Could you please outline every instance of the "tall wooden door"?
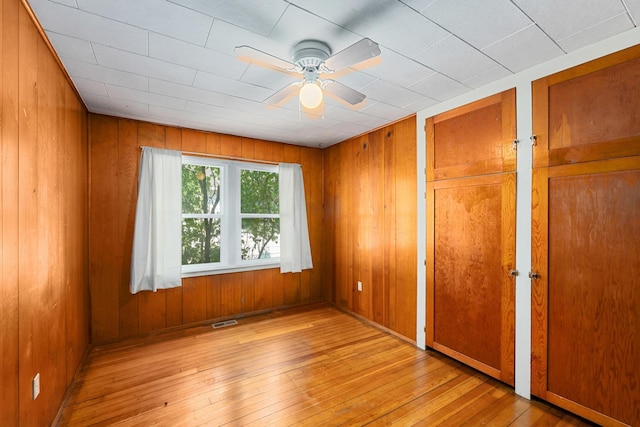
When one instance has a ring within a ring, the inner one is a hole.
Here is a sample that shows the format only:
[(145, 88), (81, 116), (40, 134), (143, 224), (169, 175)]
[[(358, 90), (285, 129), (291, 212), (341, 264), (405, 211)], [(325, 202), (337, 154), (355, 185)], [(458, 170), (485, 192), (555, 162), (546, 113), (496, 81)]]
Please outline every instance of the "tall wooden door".
[(532, 267), (539, 277), (532, 282), (532, 393), (551, 402), (603, 425), (640, 425), (640, 47), (635, 47), (534, 82), (534, 131), (537, 136), (534, 157), (532, 212)]
[(510, 274), (515, 264), (515, 151), (513, 145), (515, 137), (515, 90), (510, 90), (427, 120), (427, 298), (426, 341), (429, 346), (509, 384), (514, 384), (514, 279)]

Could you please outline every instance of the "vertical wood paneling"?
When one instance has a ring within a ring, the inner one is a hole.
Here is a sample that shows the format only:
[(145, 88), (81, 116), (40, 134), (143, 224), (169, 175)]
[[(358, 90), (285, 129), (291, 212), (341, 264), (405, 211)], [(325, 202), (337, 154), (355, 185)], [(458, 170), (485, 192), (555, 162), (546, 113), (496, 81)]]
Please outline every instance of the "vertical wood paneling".
[(206, 152), (210, 154), (221, 154), (221, 136), (218, 134), (214, 134), (206, 133)]
[[(91, 279), (93, 293), (100, 295), (94, 304), (93, 321), (103, 328), (94, 330), (93, 342), (106, 342), (171, 327), (234, 316), (309, 301), (316, 301), (321, 298), (322, 244), (322, 154), (321, 150), (227, 135), (216, 134), (90, 114), (91, 130), (90, 136), (93, 204), (91, 209), (92, 227)], [(183, 287), (130, 295), (128, 283), (140, 153), (139, 146), (150, 146), (258, 160), (295, 162), (303, 165), (314, 267), (311, 271), (283, 275), (275, 269), (183, 279)], [(113, 227), (119, 230), (117, 242), (105, 246), (105, 239), (112, 238), (106, 234)], [(118, 178), (118, 186), (112, 184), (113, 176)], [(114, 321), (116, 328), (106, 330)]]
[(103, 116), (97, 116), (89, 123), (92, 136), (91, 145), (91, 168), (90, 259), (91, 310), (92, 314), (92, 336), (101, 337), (101, 341), (117, 339), (120, 335), (120, 328), (118, 304), (119, 300), (119, 288), (111, 289), (118, 281), (116, 254), (118, 249), (114, 231), (118, 229), (118, 220), (114, 211), (118, 205), (118, 192), (113, 190), (104, 191), (113, 187), (112, 182), (118, 163), (118, 132), (117, 121), (109, 119)]
[[(19, 297), (19, 311), (20, 385), (30, 384), (31, 379), (38, 371), (43, 349), (41, 322), (35, 323), (31, 321), (40, 317), (44, 302), (40, 300), (43, 288), (47, 286), (44, 270), (44, 260), (39, 258), (41, 241), (38, 228), (39, 222), (39, 213), (46, 201), (39, 199), (38, 184), (38, 154), (37, 133), (38, 129), (37, 88), (37, 55), (38, 35), (25, 10), (21, 8), (19, 15), (19, 53), (18, 57), (20, 73), (19, 78), (19, 111), (23, 113), (19, 127), (19, 179), (20, 187), (18, 205), (19, 213), (19, 235), (18, 260), (20, 292)], [(19, 387), (20, 419), (26, 419), (30, 410), (35, 419), (44, 421), (46, 416), (44, 405), (31, 403), (30, 390), (26, 387)]]
[[(337, 208), (335, 198), (337, 185), (336, 180), (338, 163), (336, 157), (337, 149), (323, 151), (323, 207), (322, 230), (324, 237), (322, 241), (322, 264), (323, 266), (321, 288), (323, 298), (328, 301), (336, 302), (335, 294), (336, 290), (335, 260), (336, 250), (335, 246), (336, 232), (336, 210)], [(324, 233), (325, 230), (332, 230), (328, 233)]]
[[(357, 144), (353, 144), (356, 151), (355, 172), (357, 186), (355, 195), (357, 220), (353, 222), (355, 247), (353, 252), (354, 274), (352, 285), (353, 307), (355, 312), (370, 319), (370, 309), (367, 296), (370, 292), (371, 273), (368, 243), (368, 235), (371, 228), (371, 217), (368, 211), (370, 192), (376, 191), (370, 187), (369, 176), (370, 134), (359, 138)], [(359, 291), (357, 285), (358, 280), (363, 283), (363, 290)], [(365, 288), (364, 283), (368, 283)]]
[(242, 313), (242, 285), (240, 273), (233, 273), (229, 274), (220, 275), (220, 291), (221, 295), (220, 300), (221, 312), (221, 316), (224, 317), (230, 316), (238, 313)]
[(384, 260), (385, 246), (383, 245), (385, 232), (384, 200), (385, 194), (385, 185), (384, 152), (385, 140), (388, 133), (387, 129), (382, 129), (372, 134), (369, 143), (369, 184), (371, 188), (368, 207), (371, 224), (368, 239), (368, 266), (371, 270), (368, 275), (369, 285), (365, 287), (368, 293), (368, 303), (370, 307), (370, 316), (375, 322), (386, 326), (387, 320), (385, 305), (387, 300), (388, 290), (384, 278)]
[(416, 120), (412, 118), (398, 123), (395, 128), (396, 160), (396, 203), (397, 207), (396, 226), (396, 302), (395, 313), (400, 314), (396, 318), (396, 330), (403, 335), (413, 340), (416, 338), (416, 317), (417, 275), (416, 271), (417, 259), (417, 201), (416, 196), (417, 192), (416, 139)]
[(264, 274), (261, 272), (257, 272), (255, 275), (255, 306), (256, 310), (262, 310), (274, 307), (273, 296), (272, 275), (268, 271)]
[(1, 179), (0, 220), (1, 224), (0, 235), (1, 249), (0, 278), (0, 343), (0, 377), (3, 385), (0, 389), (0, 419), (10, 425), (17, 425), (19, 420), (19, 400), (18, 396), (19, 384), (19, 308), (18, 259), (19, 241), (18, 234), (19, 216), (17, 207), (19, 198), (19, 149), (18, 144), (19, 136), (18, 105), (19, 101), (18, 90), (19, 77), (18, 54), (18, 1), (2, 0), (0, 4), (0, 24), (2, 28), (0, 35), (0, 91), (1, 95), (0, 138), (1, 154), (0, 163)]
[(202, 321), (207, 319), (206, 315), (207, 309), (207, 280), (206, 276), (188, 278), (183, 281), (182, 299), (183, 305), (182, 311), (183, 313), (182, 324), (188, 324)]
[(66, 85), (65, 96), (64, 139), (62, 164), (67, 172), (61, 174), (61, 192), (65, 189), (77, 188), (77, 192), (69, 194), (65, 201), (61, 198), (63, 229), (62, 241), (67, 242), (68, 248), (65, 252), (65, 259), (62, 263), (64, 270), (62, 277), (66, 302), (65, 330), (66, 334), (66, 364), (68, 368), (66, 374), (66, 386), (70, 385), (75, 371), (74, 367), (79, 365), (89, 342), (89, 333), (88, 326), (90, 322), (88, 306), (89, 297), (88, 290), (88, 257), (87, 250), (88, 220), (87, 191), (88, 187), (87, 172), (88, 163), (86, 137), (86, 113), (70, 86)]
[(220, 275), (216, 275), (214, 276), (208, 276), (207, 279), (207, 293), (206, 291), (207, 305), (206, 314), (208, 319), (214, 319), (218, 318), (222, 316), (221, 311), (221, 307), (220, 303), (221, 299), (221, 294)]
[[(416, 122), (414, 116), (373, 132), (324, 149), (324, 222), (325, 246), (324, 255), (325, 271), (323, 289), (326, 298), (343, 307), (391, 329), (411, 340), (415, 340), (417, 278), (416, 273), (417, 240), (416, 195)], [(357, 280), (363, 281), (363, 292), (357, 291)]]
[(354, 275), (359, 275), (359, 265), (356, 263), (359, 258), (357, 243), (356, 241), (358, 230), (357, 190), (358, 186), (357, 181), (357, 168), (353, 168), (358, 164), (357, 156), (359, 144), (359, 138), (349, 142), (346, 146), (346, 154), (343, 153), (341, 159), (343, 170), (346, 170), (346, 178), (343, 186), (341, 187), (343, 192), (340, 198), (345, 197), (345, 207), (349, 213), (346, 217), (346, 226), (343, 230), (343, 237), (345, 256), (347, 261), (344, 267), (342, 282), (343, 293), (348, 307), (355, 311), (357, 308), (353, 298), (354, 294), (355, 280)]
[[(66, 370), (56, 368), (65, 365), (65, 309), (66, 301), (63, 297), (62, 268), (61, 262), (65, 257), (66, 245), (61, 245), (61, 230), (62, 222), (60, 212), (60, 184), (62, 143), (57, 142), (64, 140), (64, 103), (63, 78), (57, 70), (57, 64), (43, 40), (38, 36), (37, 63), (38, 152), (37, 165), (39, 171), (37, 184), (39, 201), (42, 211), (38, 219), (38, 227), (40, 239), (37, 256), (41, 259), (43, 279), (46, 285), (40, 288), (38, 297), (42, 305), (38, 317), (44, 321), (39, 323), (38, 334), (41, 338), (42, 347), (34, 353), (35, 368), (45, 366), (40, 371), (41, 377), (49, 378), (51, 384), (49, 392), (51, 396), (62, 396), (66, 388)], [(57, 409), (55, 401), (53, 397), (45, 408), (45, 414)]]
[(256, 310), (255, 305), (255, 272), (253, 271), (241, 272), (242, 294), (242, 312), (252, 312)]
[(280, 273), (279, 269), (273, 269), (271, 270), (265, 270), (271, 272), (272, 299), (273, 303), (272, 307), (277, 307), (285, 305), (284, 294), (285, 294), (284, 289), (285, 284), (284, 281), (285, 274)]
[(131, 250), (133, 243), (133, 231), (135, 220), (135, 202), (137, 195), (137, 165), (141, 152), (138, 147), (137, 128), (133, 120), (119, 119), (117, 123), (118, 128), (117, 151), (119, 165), (123, 165), (119, 170), (117, 175), (118, 183), (118, 209), (116, 217), (118, 223), (117, 250), (116, 254), (117, 258), (116, 265), (118, 273), (119, 293), (119, 336), (136, 336), (139, 330), (138, 319), (138, 296), (131, 294), (127, 285), (129, 281), (131, 260)]
[[(25, 7), (17, 0), (1, 0), (0, 5), (0, 319), (0, 379), (0, 425), (50, 425), (88, 345), (89, 334), (87, 264), (87, 247), (88, 228), (86, 113)], [(36, 373), (40, 373), (42, 388), (37, 400), (31, 399), (31, 382)]]
[(254, 140), (250, 138), (242, 138), (241, 141), (241, 158), (255, 159), (255, 140)]
[(396, 203), (395, 176), (396, 164), (395, 159), (396, 155), (395, 134), (391, 129), (387, 128), (384, 134), (384, 216), (384, 232), (383, 289), (375, 290), (374, 303), (381, 305), (382, 312), (381, 317), (384, 326), (395, 329), (396, 321), (395, 299), (396, 287)]
[(228, 135), (220, 135), (220, 153), (222, 156), (233, 157), (241, 157), (242, 149), (241, 142), (241, 138), (236, 136)]

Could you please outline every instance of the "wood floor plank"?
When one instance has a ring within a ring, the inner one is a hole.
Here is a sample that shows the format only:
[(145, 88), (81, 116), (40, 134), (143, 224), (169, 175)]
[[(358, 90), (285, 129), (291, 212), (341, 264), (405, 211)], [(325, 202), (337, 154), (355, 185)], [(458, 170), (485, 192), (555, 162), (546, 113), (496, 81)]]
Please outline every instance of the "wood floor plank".
[(582, 420), (548, 405), (516, 396), (512, 389), (439, 353), (421, 350), (328, 305), (313, 304), (240, 319), (237, 326), (213, 330), (210, 325), (153, 333), (144, 337), (93, 348), (83, 363), (59, 420), (59, 426), (116, 425), (120, 426), (281, 425), (405, 425), (588, 426)]

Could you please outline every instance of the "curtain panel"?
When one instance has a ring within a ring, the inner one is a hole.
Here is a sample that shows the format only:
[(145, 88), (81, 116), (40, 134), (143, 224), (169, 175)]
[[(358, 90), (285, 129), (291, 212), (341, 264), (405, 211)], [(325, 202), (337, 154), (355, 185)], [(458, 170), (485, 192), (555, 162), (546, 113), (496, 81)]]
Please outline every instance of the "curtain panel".
[(281, 273), (292, 272), (299, 272), (304, 269), (309, 269), (313, 268), (308, 228), (303, 176), (301, 166), (297, 164), (279, 163), (279, 200), (280, 222), (280, 257), (281, 261), (280, 268)]
[(181, 232), (182, 165), (181, 152), (147, 147), (143, 147), (138, 180), (138, 192), (131, 264), (130, 292), (134, 294), (141, 291), (152, 291), (181, 286)]

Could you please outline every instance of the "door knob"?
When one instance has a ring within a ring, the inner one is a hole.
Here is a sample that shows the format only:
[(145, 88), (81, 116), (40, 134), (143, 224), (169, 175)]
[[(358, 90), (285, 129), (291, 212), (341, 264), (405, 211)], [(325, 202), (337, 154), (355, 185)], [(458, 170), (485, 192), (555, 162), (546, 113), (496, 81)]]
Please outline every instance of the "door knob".
[(538, 280), (540, 277), (539, 273), (535, 272), (529, 272), (528, 275), (529, 278), (533, 280)]

